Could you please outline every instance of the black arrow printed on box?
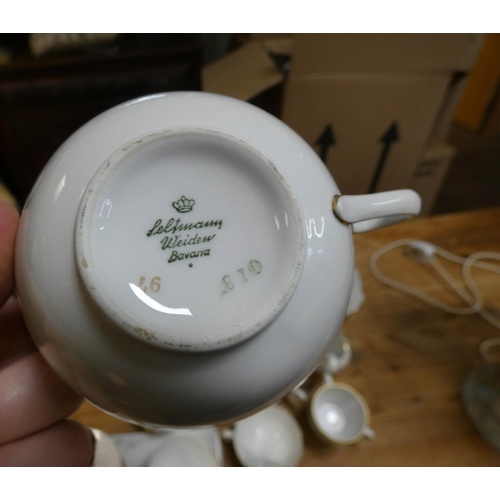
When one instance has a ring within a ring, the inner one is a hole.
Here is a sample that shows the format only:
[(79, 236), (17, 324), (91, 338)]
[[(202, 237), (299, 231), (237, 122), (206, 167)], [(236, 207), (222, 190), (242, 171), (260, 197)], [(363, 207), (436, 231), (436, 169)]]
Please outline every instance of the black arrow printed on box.
[(315, 144), (320, 146), (320, 151), (319, 155), (322, 161), (326, 164), (328, 153), (329, 147), (335, 145), (336, 142), (334, 133), (333, 128), (331, 124), (327, 124), (323, 131), (322, 131)]
[(397, 122), (394, 120), (390, 126), (384, 134), (379, 140), (384, 146), (381, 152), (370, 187), (369, 193), (374, 193), (376, 189), (382, 172), (384, 167), (391, 148), (393, 143), (399, 141), (399, 132)]

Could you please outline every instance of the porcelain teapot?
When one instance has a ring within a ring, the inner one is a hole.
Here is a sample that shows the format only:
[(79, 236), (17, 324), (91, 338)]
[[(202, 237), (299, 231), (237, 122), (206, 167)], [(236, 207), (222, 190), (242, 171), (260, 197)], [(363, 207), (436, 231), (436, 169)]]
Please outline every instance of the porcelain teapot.
[(18, 293), (29, 330), (47, 361), (66, 381), (93, 404), (122, 419), (146, 426), (198, 426), (235, 421), (278, 401), (317, 367), (343, 323), (350, 296), (354, 267), (352, 234), (402, 220), (419, 212), (420, 200), (415, 192), (406, 190), (357, 196), (341, 196), (335, 182), (313, 149), (284, 123), (248, 103), (208, 93), (178, 92), (141, 97), (108, 110), (79, 129), (53, 155), (37, 181), (23, 209), (16, 250), (16, 276)]

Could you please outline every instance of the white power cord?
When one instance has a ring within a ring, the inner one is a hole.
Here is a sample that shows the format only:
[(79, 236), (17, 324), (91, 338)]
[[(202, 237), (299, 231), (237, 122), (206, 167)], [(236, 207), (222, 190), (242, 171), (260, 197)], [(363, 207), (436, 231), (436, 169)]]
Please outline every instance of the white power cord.
[[(471, 268), (474, 267), (500, 274), (500, 266), (478, 261), (487, 259), (494, 260), (500, 260), (500, 253), (483, 251), (475, 253), (466, 258), (455, 255), (428, 242), (420, 240), (404, 239), (386, 245), (374, 252), (370, 258), (369, 267), (374, 277), (382, 283), (386, 285), (409, 294), (444, 311), (461, 315), (478, 314), (493, 326), (500, 330), (500, 319), (484, 309), (482, 296), (471, 276)], [(384, 254), (399, 247), (407, 247), (407, 256), (423, 264), (430, 264), (468, 305), (460, 307), (449, 305), (434, 298), (414, 288), (384, 276), (377, 267), (377, 261)], [(469, 293), (466, 293), (437, 259), (437, 255), (444, 259), (462, 265), (462, 277)], [(483, 342), (480, 347), (480, 351), (484, 358), (488, 360), (487, 350), (494, 345), (500, 344), (500, 338)]]

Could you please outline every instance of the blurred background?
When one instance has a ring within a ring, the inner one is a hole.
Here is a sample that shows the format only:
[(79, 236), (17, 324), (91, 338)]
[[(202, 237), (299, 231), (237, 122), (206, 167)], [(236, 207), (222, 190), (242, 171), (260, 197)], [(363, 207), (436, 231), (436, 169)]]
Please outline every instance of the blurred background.
[(0, 198), (12, 197), (22, 206), (45, 163), (64, 140), (91, 118), (114, 105), (146, 94), (183, 90), (200, 90), (223, 94), (249, 101), (285, 121), (318, 152), (344, 194), (357, 194), (409, 187), (418, 191), (423, 199), (423, 215), (428, 215), (500, 206), (498, 191), (500, 180), (500, 34), (113, 34), (101, 34), (0, 34)]

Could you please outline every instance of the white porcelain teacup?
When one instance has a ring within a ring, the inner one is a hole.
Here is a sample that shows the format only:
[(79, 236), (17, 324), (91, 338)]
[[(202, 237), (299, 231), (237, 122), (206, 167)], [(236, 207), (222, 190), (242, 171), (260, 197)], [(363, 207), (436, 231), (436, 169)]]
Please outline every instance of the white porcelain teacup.
[(323, 384), (309, 392), (304, 389), (305, 379), (287, 397), (288, 401), (295, 406), (298, 402), (303, 405), (307, 404), (308, 419), (311, 427), (320, 438), (329, 442), (339, 444), (353, 444), (366, 437), (371, 439), (375, 437), (375, 433), (370, 427), (370, 413), (368, 405), (362, 395), (351, 386), (343, 383), (334, 382), (331, 373), (323, 371)]
[(79, 129), (53, 155), (32, 190), (22, 214), (16, 245), (16, 286), (28, 328), (47, 361), (64, 380), (95, 405), (113, 415), (139, 425), (186, 427), (228, 424), (281, 400), (299, 381), (315, 370), (342, 324), (348, 309), (354, 274), (353, 234), (407, 219), (420, 211), (420, 197), (410, 189), (356, 196), (342, 195), (323, 162), (307, 143), (282, 122), (250, 104), (222, 96), (198, 92), (176, 92), (142, 97), (108, 110)]
[(227, 429), (223, 434), (224, 439), (232, 441), (235, 452), (242, 465), (249, 467), (289, 467), (297, 465), (302, 455), (304, 445), (302, 432), (297, 422), (290, 412), (283, 407), (278, 405), (266, 409), (236, 423), (232, 429)]
[(218, 429), (214, 427), (203, 427), (205, 428), (175, 429), (165, 429), (153, 432), (139, 432), (116, 434), (111, 436), (121, 455), (125, 466), (134, 467), (160, 466), (164, 467), (177, 466), (223, 466), (224, 462), (222, 441)]
[(340, 444), (352, 444), (360, 441), (365, 437), (373, 438), (374, 434), (370, 427), (370, 412), (366, 402), (359, 392), (347, 384), (332, 382), (323, 385), (315, 391), (311, 399), (309, 409), (309, 417), (312, 428), (322, 438), (330, 442)]

